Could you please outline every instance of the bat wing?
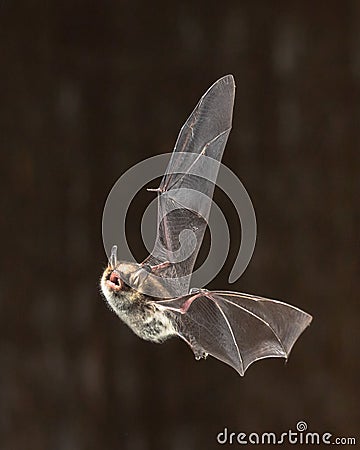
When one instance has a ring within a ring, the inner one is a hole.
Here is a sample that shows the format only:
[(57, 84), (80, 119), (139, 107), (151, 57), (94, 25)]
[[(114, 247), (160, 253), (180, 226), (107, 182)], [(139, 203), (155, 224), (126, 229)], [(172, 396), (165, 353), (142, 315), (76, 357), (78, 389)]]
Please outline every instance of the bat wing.
[(166, 310), (171, 311), (175, 318), (178, 335), (190, 345), (197, 359), (205, 357), (209, 354), (233, 367), (240, 375), (244, 375), (247, 368), (254, 362), (260, 359), (271, 357), (280, 357), (287, 358), (294, 344), (304, 330), (310, 323), (312, 319), (311, 315), (291, 305), (278, 301), (241, 293), (222, 291), (199, 291), (199, 292), (174, 299), (156, 302)]
[[(180, 131), (173, 153), (159, 188), (154, 190), (158, 192), (158, 223), (157, 236), (152, 254), (142, 263), (152, 266), (163, 266), (157, 275), (163, 278), (172, 297), (184, 295), (189, 292), (190, 278), (203, 237), (207, 225), (215, 183), (224, 148), (231, 128), (235, 89), (234, 79), (232, 75), (227, 75), (213, 84), (201, 99)], [(166, 265), (162, 264), (168, 261), (172, 264)]]

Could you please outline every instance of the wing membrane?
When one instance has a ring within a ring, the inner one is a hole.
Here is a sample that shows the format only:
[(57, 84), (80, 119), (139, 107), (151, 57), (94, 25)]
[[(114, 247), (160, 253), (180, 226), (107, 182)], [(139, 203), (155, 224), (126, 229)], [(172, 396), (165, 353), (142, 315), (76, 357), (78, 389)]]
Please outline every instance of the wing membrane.
[(232, 75), (227, 75), (213, 84), (201, 99), (183, 126), (177, 139), (174, 150), (165, 174), (158, 189), (158, 230), (154, 249), (144, 263), (154, 266), (168, 261), (172, 263), (158, 274), (168, 285), (169, 295), (180, 296), (188, 292), (191, 275), (207, 224), (210, 210), (212, 197), (219, 166), (231, 127), (235, 90), (235, 84)]
[(235, 292), (217, 291), (212, 292), (202, 291), (196, 294), (191, 294), (171, 300), (161, 301), (157, 303), (175, 315), (179, 336), (185, 340), (193, 350), (196, 357), (200, 357), (209, 354), (230, 365), (242, 375), (251, 364), (260, 359), (271, 357), (288, 357), (293, 346), (301, 334), (310, 323), (312, 318), (309, 314), (291, 305), (275, 300)]

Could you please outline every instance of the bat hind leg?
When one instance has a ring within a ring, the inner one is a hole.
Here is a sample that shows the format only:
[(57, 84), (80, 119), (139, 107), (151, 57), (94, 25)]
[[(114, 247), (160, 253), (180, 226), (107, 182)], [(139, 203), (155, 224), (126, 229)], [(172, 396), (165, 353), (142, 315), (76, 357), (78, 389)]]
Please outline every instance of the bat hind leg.
[(186, 335), (186, 336), (182, 333), (178, 331), (177, 333), (179, 337), (185, 341), (189, 346), (193, 352), (196, 360), (205, 359), (207, 358), (208, 354), (196, 341), (194, 337), (190, 335)]
[(191, 335), (188, 342), (195, 356), (195, 358), (196, 360), (205, 359), (207, 358), (208, 354), (196, 341)]

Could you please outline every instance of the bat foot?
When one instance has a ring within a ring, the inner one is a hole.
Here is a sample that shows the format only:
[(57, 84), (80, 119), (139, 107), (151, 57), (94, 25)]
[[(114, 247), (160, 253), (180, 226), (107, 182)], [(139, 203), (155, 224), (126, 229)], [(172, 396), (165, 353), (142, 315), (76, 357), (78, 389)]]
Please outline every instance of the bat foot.
[(195, 356), (195, 358), (196, 360), (205, 359), (207, 358), (208, 354), (201, 346), (199, 346), (193, 337), (190, 337), (189, 342), (192, 350)]
[(194, 351), (195, 355), (195, 359), (198, 360), (202, 359), (206, 359), (208, 355), (209, 354), (204, 351), (199, 352), (201, 353), (195, 353)]

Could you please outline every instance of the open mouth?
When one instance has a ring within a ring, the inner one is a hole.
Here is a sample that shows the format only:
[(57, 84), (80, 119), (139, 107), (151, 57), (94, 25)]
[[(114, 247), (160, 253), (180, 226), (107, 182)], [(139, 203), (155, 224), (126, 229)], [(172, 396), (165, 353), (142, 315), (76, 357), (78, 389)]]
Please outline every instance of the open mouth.
[(106, 280), (106, 284), (108, 287), (110, 289), (114, 291), (120, 291), (123, 287), (123, 282), (121, 279), (119, 274), (114, 269), (109, 275)]

